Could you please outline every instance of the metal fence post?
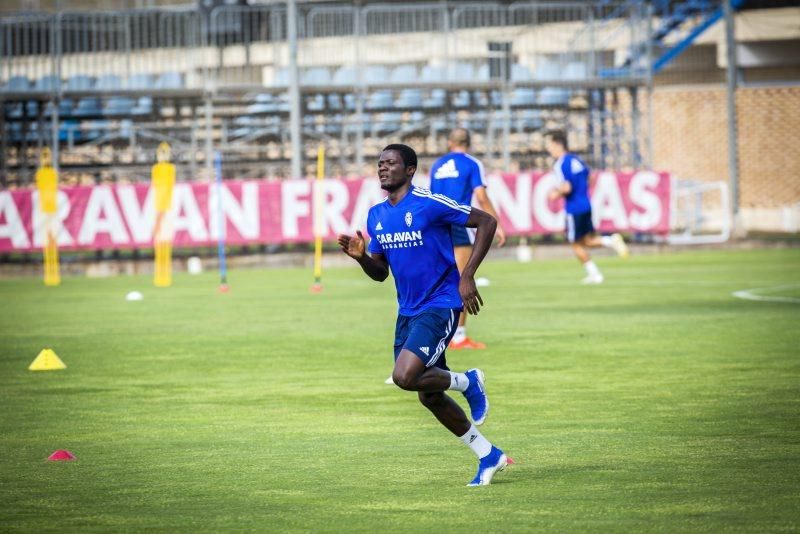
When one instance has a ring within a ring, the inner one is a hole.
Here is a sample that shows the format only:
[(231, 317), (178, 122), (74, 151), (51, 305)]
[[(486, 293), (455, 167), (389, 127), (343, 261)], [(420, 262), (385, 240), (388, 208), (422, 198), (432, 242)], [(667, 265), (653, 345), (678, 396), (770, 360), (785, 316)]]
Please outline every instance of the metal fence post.
[(300, 126), (300, 102), (299, 81), (297, 59), (297, 9), (296, 0), (287, 0), (287, 30), (289, 57), (289, 88), (290, 110), (290, 140), (292, 149), (291, 164), (291, 178), (302, 178), (302, 143)]
[(723, 0), (725, 23), (725, 29), (727, 60), (727, 69), (726, 73), (727, 89), (728, 148), (729, 172), (731, 203), (731, 209), (734, 221), (734, 231), (738, 226), (737, 221), (739, 214), (739, 180), (738, 157), (738, 135), (737, 126), (736, 95), (738, 70), (737, 65), (734, 15), (730, 0)]

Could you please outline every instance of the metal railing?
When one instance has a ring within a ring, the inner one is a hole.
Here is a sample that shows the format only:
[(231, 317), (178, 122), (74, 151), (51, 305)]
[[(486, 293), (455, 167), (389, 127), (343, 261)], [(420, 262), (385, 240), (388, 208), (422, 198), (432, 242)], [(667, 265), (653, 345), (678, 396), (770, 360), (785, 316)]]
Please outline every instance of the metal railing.
[[(426, 66), (429, 80), (449, 79), (455, 81), (471, 67), (477, 80), (512, 76), (514, 72), (504, 72), (510, 63), (519, 65), (517, 78), (544, 80), (590, 80), (596, 78), (600, 58), (620, 49), (635, 50), (647, 37), (635, 29), (642, 27), (641, 12), (625, 9), (609, 35), (609, 19), (598, 18), (596, 11), (608, 12), (608, 3), (552, 3), (519, 2), (511, 4), (468, 4), (452, 8), (440, 3), (313, 7), (301, 12), (298, 23), (298, 63), (303, 69), (328, 68), (330, 79), (341, 69), (363, 70), (375, 65), (413, 64), (419, 77)], [(288, 60), (286, 7), (283, 3), (246, 6), (219, 6), (207, 14), (195, 9), (155, 9), (115, 12), (61, 12), (54, 15), (36, 14), (0, 19), (0, 91), (12, 91), (23, 83), (22, 76), (47, 91), (75, 76), (120, 76), (121, 88), (138, 87), (144, 75), (178, 74), (160, 84), (171, 88), (196, 88), (246, 85), (266, 87), (285, 84)], [(384, 46), (390, 46), (393, 54), (385, 54)]]

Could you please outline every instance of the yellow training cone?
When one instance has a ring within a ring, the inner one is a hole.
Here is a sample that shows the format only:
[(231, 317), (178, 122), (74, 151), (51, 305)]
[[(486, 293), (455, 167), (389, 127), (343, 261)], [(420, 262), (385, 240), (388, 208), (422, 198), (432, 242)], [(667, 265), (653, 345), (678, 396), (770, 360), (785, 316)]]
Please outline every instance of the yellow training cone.
[(29, 367), (29, 370), (34, 371), (41, 371), (65, 369), (67, 367), (52, 349), (43, 349), (34, 360)]

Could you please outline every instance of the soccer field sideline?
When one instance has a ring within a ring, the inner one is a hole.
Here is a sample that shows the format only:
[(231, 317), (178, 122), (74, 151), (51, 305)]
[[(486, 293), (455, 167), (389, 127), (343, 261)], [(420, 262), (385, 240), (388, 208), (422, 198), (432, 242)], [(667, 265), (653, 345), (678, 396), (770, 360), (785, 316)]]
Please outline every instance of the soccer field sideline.
[[(0, 294), (11, 305), (0, 321), (0, 387), (6, 408), (0, 422), (3, 468), (0, 474), (0, 526), (5, 529), (206, 530), (338, 531), (460, 529), (509, 530), (784, 530), (798, 527), (798, 340), (800, 309), (793, 303), (744, 301), (731, 296), (734, 291), (798, 283), (799, 251), (714, 252), (599, 260), (608, 278), (602, 287), (580, 287), (580, 267), (573, 260), (528, 263), (489, 261), (481, 271), (493, 284), (481, 290), (487, 305), (470, 330), (491, 345), (487, 351), (447, 353), (451, 366), (484, 368), (493, 409), (483, 431), (519, 461), (487, 488), (463, 488), (475, 469), (469, 451), (434, 424), (410, 394), (382, 384), (392, 364), (389, 349), (395, 310), (393, 286), (363, 280), (356, 267), (327, 270), (323, 295), (308, 295), (309, 270), (233, 271), (230, 295), (217, 295), (213, 272), (196, 277), (178, 274), (171, 290), (153, 290), (148, 277), (97, 279), (68, 278), (54, 291), (33, 280), (1, 281)], [(38, 374), (25, 370), (37, 351), (52, 344), (68, 369)], [(72, 450), (79, 460), (61, 465), (43, 461), (57, 447)], [(124, 302), (125, 293), (136, 288), (145, 295), (143, 302)], [(778, 296), (797, 297), (792, 288)]]

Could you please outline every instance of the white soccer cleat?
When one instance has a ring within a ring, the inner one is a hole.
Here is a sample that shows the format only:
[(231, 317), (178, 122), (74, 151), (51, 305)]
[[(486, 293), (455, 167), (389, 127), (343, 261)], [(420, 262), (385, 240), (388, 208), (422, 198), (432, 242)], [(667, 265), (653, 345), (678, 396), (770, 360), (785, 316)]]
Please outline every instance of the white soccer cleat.
[(602, 284), (605, 278), (600, 274), (597, 275), (591, 275), (587, 276), (582, 280), (582, 284), (587, 285), (595, 285)]
[(622, 236), (618, 233), (611, 234), (612, 243), (612, 247), (615, 251), (620, 257), (625, 258), (629, 257), (629, 249), (624, 240)]

